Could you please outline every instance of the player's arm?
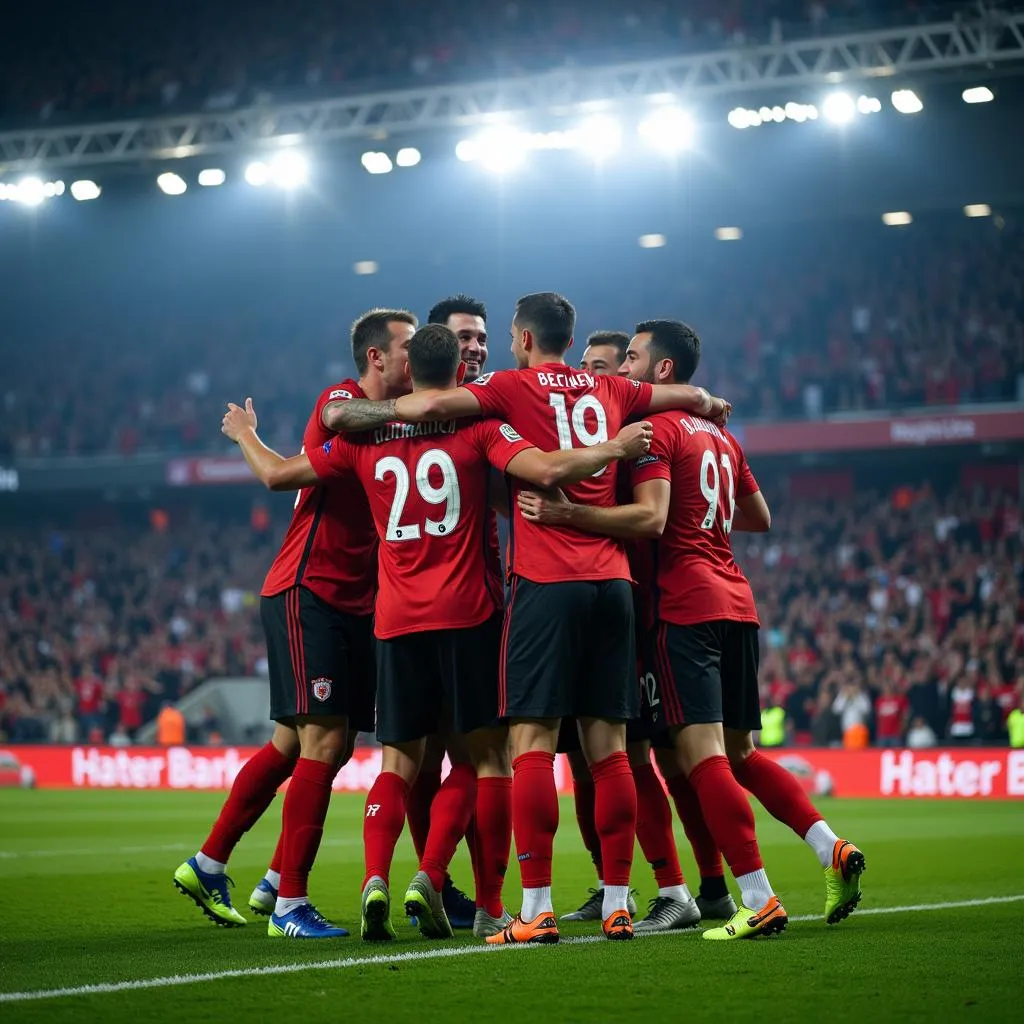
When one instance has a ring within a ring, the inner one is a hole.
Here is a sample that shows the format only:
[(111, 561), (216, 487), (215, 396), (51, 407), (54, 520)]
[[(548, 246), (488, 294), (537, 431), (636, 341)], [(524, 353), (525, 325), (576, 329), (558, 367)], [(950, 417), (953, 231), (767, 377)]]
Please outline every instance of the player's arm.
[(737, 496), (731, 527), (731, 531), (756, 532), (769, 532), (771, 525), (771, 516), (769, 507), (761, 491), (759, 490), (751, 494), (741, 497)]
[(357, 432), (376, 428), (388, 422), (398, 421), (414, 423), (466, 418), (482, 413), (480, 403), (471, 390), (460, 387), (455, 389), (417, 391), (397, 399), (378, 401), (355, 399), (339, 403), (325, 410), (323, 419), (326, 427), (335, 432)]
[(612, 462), (621, 459), (636, 458), (648, 451), (653, 433), (652, 426), (648, 421), (625, 426), (614, 439), (585, 448), (544, 452), (534, 447), (521, 451), (506, 464), (505, 472), (545, 489), (557, 488), (582, 480), (599, 472)]
[(244, 409), (230, 402), (222, 422), (222, 432), (239, 446), (253, 474), (270, 490), (281, 491), (297, 490), (318, 483), (318, 477), (305, 453), (291, 458), (286, 458), (264, 445), (256, 433), (257, 419), (251, 398), (247, 398)]
[(655, 539), (662, 535), (668, 515), (671, 490), (670, 480), (659, 478), (645, 481), (633, 487), (633, 503), (614, 507), (601, 507), (572, 503), (560, 490), (554, 497), (530, 492), (521, 492), (517, 499), (519, 508), (525, 519), (539, 524), (563, 526), (624, 540)]
[(732, 409), (731, 404), (725, 400), (711, 395), (704, 388), (683, 384), (660, 384), (653, 386), (647, 413), (651, 414), (663, 411), (680, 411), (689, 412), (712, 421), (721, 426), (725, 426)]

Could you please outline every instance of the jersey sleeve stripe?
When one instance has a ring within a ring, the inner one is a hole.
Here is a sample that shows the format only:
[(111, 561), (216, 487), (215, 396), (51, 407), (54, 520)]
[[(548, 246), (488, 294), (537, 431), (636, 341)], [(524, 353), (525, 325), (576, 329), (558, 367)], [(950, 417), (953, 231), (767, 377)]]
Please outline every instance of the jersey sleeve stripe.
[(305, 694), (304, 677), (304, 649), (299, 601), (300, 597), (300, 589), (296, 586), (288, 592), (286, 599), (287, 633), (296, 693), (296, 714), (304, 714), (307, 709), (303, 706)]
[(295, 581), (296, 586), (302, 582), (322, 517), (326, 498), (326, 491), (321, 487), (317, 499), (317, 505), (309, 529), (303, 551), (298, 564)]

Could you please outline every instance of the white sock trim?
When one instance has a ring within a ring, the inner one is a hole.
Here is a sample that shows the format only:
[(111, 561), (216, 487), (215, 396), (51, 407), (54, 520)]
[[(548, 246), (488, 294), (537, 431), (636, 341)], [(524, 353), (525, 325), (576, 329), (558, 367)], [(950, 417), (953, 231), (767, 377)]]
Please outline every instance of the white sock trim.
[(226, 863), (217, 861), (211, 858), (200, 851), (195, 856), (196, 863), (202, 872), (209, 874), (223, 874), (226, 870)]
[(685, 883), (681, 885), (673, 886), (659, 887), (658, 896), (664, 898), (670, 898), (682, 902), (689, 902), (692, 898), (692, 894)]
[(280, 887), (281, 877), (280, 872), (268, 869), (264, 877), (267, 882), (277, 891)]
[(602, 914), (604, 920), (617, 912), (627, 910), (629, 891), (629, 886), (605, 885), (604, 890)]
[(752, 911), (759, 911), (765, 907), (771, 897), (775, 895), (763, 868), (735, 878), (740, 887), (742, 904)]
[(804, 837), (804, 841), (813, 849), (822, 867), (826, 868), (831, 865), (834, 847), (839, 838), (830, 828), (824, 820), (819, 820), (812, 825)]
[(274, 914), (279, 917), (285, 915), (298, 908), (309, 903), (308, 895), (303, 897), (287, 898), (278, 897), (277, 899)]
[(542, 914), (553, 912), (553, 907), (551, 891), (551, 886), (546, 887), (528, 888), (523, 888), (523, 899), (521, 915), (521, 919), (527, 923), (532, 921)]

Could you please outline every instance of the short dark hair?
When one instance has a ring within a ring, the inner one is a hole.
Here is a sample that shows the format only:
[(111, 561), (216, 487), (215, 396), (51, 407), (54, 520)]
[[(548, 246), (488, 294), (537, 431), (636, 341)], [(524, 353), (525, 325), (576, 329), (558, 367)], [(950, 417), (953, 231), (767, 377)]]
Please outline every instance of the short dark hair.
[(455, 376), (461, 361), (459, 342), (454, 333), (443, 324), (429, 323), (418, 329), (409, 343), (408, 354), (411, 375), (415, 383), (433, 387), (440, 387), (448, 384)]
[(576, 310), (566, 298), (554, 292), (541, 292), (520, 297), (516, 305), (514, 321), (521, 329), (530, 329), (538, 349), (543, 353), (562, 356), (568, 348), (573, 338), (576, 316)]
[(446, 325), (451, 316), (457, 314), (463, 314), (480, 317), (486, 324), (487, 318), (487, 313), (485, 304), (464, 293), (458, 293), (441, 300), (433, 306), (428, 315), (427, 323)]
[(370, 348), (378, 348), (386, 351), (391, 339), (389, 324), (393, 322), (400, 322), (416, 327), (418, 322), (414, 314), (406, 310), (381, 308), (375, 308), (360, 316), (353, 324), (351, 332), (352, 355), (358, 375), (364, 375), (368, 368), (368, 360), (367, 353)]
[(681, 321), (663, 319), (653, 319), (636, 324), (636, 334), (649, 333), (651, 337), (650, 349), (655, 359), (669, 359), (673, 361), (675, 383), (688, 383), (696, 372), (700, 359), (700, 338), (692, 328)]
[(599, 330), (591, 333), (587, 339), (587, 346), (609, 346), (614, 347), (617, 353), (619, 365), (625, 360), (627, 350), (630, 339), (629, 335), (624, 332), (604, 330)]

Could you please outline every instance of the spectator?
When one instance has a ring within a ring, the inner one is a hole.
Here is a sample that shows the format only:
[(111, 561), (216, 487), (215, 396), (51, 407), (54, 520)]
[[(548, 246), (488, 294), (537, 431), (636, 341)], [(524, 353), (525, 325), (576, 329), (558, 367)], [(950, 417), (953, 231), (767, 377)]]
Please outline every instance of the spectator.
[(934, 748), (937, 744), (937, 738), (935, 733), (923, 717), (915, 717), (911, 722), (906, 738), (906, 743), (909, 748), (916, 749)]
[(888, 680), (883, 683), (881, 693), (876, 697), (874, 705), (876, 744), (882, 747), (897, 747), (901, 745), (906, 727), (909, 708), (909, 701), (903, 693), (898, 692), (895, 684)]
[(109, 737), (108, 742), (110, 746), (121, 748), (129, 747), (132, 743), (132, 739), (125, 727), (123, 722), (119, 722)]
[(172, 704), (168, 701), (163, 706), (157, 718), (157, 743), (162, 746), (179, 746), (184, 745), (186, 738), (186, 724), (183, 714)]

